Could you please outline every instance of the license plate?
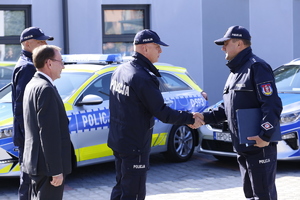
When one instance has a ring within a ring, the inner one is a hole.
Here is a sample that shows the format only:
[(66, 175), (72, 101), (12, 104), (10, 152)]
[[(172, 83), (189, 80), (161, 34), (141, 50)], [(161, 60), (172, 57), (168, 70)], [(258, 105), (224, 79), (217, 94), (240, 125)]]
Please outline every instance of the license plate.
[(232, 141), (230, 133), (218, 132), (213, 132), (214, 134), (214, 139), (217, 140), (229, 142), (233, 142)]

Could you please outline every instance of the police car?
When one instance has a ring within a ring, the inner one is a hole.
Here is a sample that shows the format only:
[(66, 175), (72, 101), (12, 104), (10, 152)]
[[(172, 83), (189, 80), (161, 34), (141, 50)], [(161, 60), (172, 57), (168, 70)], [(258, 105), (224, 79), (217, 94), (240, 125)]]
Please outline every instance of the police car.
[[(278, 92), (283, 104), (283, 110), (281, 114), (280, 124), (282, 140), (278, 142), (278, 160), (300, 160), (300, 153), (299, 144), (300, 140), (299, 136), (300, 130), (300, 58), (299, 58), (281, 66), (274, 70), (275, 79)], [(216, 158), (221, 160), (227, 157), (235, 157), (236, 155), (233, 150), (230, 134), (226, 122), (223, 123), (206, 125), (200, 128), (201, 133), (200, 140), (200, 144), (197, 149), (198, 152), (207, 153), (215, 156)], [(216, 107), (223, 101), (221, 101), (216, 104), (206, 109), (208, 110)]]
[[(116, 54), (104, 54), (100, 55), (62, 55), (63, 58), (66, 63), (60, 79), (55, 80), (55, 84), (64, 103), (67, 114), (70, 121), (69, 128), (77, 159), (77, 166), (81, 166), (106, 162), (114, 160), (113, 153), (111, 149), (107, 146), (107, 138), (110, 125), (109, 120), (110, 115), (109, 108), (109, 100), (110, 82), (111, 76), (115, 68), (120, 65), (121, 59), (120, 55)], [(160, 70), (162, 77), (158, 78), (160, 82), (160, 89), (163, 95), (166, 104), (175, 109), (193, 112), (200, 112), (209, 106), (206, 95), (202, 90), (191, 78), (188, 74), (186, 69), (181, 67), (176, 67), (168, 64), (156, 63), (156, 67)], [(156, 120), (152, 138), (152, 153), (156, 153), (163, 152), (167, 159), (179, 162), (188, 160), (192, 155), (199, 140), (199, 130), (193, 130), (184, 125), (178, 126), (163, 123), (158, 120)], [(12, 125), (13, 119), (11, 104), (11, 87), (8, 85), (0, 90), (0, 176), (19, 176), (18, 154), (18, 150), (13, 144), (12, 139), (13, 129)]]

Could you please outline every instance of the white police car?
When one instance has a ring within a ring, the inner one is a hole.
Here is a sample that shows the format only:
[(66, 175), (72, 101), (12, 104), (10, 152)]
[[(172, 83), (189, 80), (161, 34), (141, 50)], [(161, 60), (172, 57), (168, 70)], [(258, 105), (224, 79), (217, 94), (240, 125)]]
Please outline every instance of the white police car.
[[(73, 55), (63, 56), (64, 61), (68, 63), (62, 72), (61, 78), (54, 81), (63, 100), (68, 117), (70, 121), (69, 128), (77, 159), (77, 165), (81, 166), (110, 161), (114, 159), (112, 151), (107, 145), (107, 141), (109, 126), (109, 97), (110, 79), (114, 70), (119, 64), (121, 60), (118, 54), (106, 55)], [(181, 67), (176, 67), (168, 64), (156, 63), (156, 67), (160, 70), (162, 77), (159, 78), (160, 84), (160, 88), (166, 103), (171, 107), (178, 110), (184, 110), (192, 112), (200, 112), (207, 108), (208, 104), (205, 93), (202, 90), (191, 78), (188, 74), (186, 69)], [(180, 126), (165, 124), (158, 120), (156, 120), (152, 138), (152, 153), (163, 152), (171, 161), (187, 161), (192, 155), (199, 140), (199, 130), (193, 130), (184, 125)], [(18, 154), (18, 150), (13, 144), (12, 139), (13, 129), (12, 125), (13, 119), (11, 101), (11, 87), (8, 85), (0, 90), (0, 176), (19, 176)]]
[[(299, 144), (300, 140), (299, 136), (300, 130), (300, 58), (299, 58), (285, 64), (274, 70), (275, 79), (278, 92), (283, 104), (283, 110), (281, 114), (280, 126), (281, 126), (282, 141), (278, 142), (278, 160), (300, 160), (300, 153)], [(197, 151), (214, 155), (217, 159), (223, 159), (229, 156), (236, 156), (233, 150), (230, 133), (228, 132), (228, 128), (226, 122), (224, 123), (206, 125), (201, 127), (200, 145), (198, 147)], [(212, 109), (222, 102), (218, 102), (218, 103), (208, 108), (208, 109)]]

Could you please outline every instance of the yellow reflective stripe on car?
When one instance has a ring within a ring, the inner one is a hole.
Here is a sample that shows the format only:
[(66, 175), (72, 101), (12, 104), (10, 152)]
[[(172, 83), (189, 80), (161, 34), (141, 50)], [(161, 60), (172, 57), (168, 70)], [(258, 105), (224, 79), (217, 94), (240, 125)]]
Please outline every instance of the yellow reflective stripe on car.
[(5, 67), (9, 66), (14, 67), (15, 65), (15, 63), (0, 63), (0, 66), (5, 66)]
[(73, 110), (73, 106), (71, 104), (67, 103), (65, 103), (64, 106), (66, 111), (70, 111)]
[(79, 151), (80, 157), (80, 161), (82, 161), (99, 158), (102, 157), (112, 156), (113, 154), (113, 153), (112, 149), (108, 147), (106, 143), (105, 144), (101, 144), (87, 147), (80, 148)]
[(10, 172), (10, 170), (13, 164), (11, 164), (13, 163), (9, 164), (1, 169), (0, 170), (0, 174), (2, 174)]
[(6, 119), (0, 122), (0, 126), (9, 125), (11, 125), (13, 121), (13, 117)]
[(157, 134), (152, 134), (152, 142), (151, 146), (153, 146), (166, 145), (167, 137), (168, 133), (155, 133)]
[(97, 72), (96, 73), (100, 75), (104, 74), (111, 71), (115, 70), (118, 66), (113, 66), (115, 67), (111, 67), (104, 69), (100, 70)]
[(178, 72), (185, 73), (186, 71), (186, 69), (181, 67), (175, 66), (169, 66), (155, 65), (159, 70), (163, 70), (171, 72)]
[(20, 165), (18, 164), (13, 168), (12, 172), (15, 172), (20, 171)]

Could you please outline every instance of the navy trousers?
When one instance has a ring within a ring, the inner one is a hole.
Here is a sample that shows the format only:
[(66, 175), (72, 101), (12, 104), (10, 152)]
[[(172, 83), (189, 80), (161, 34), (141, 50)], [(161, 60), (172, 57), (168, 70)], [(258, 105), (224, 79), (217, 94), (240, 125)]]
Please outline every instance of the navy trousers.
[(19, 200), (30, 200), (31, 198), (31, 180), (28, 174), (23, 172), (23, 154), (24, 150), (23, 147), (19, 147), (19, 156), (20, 174), (20, 185), (18, 191)]
[(262, 148), (258, 148), (258, 149), (254, 151), (244, 152), (239, 152), (237, 158), (239, 165), (241, 174), (243, 181), (243, 188), (246, 199), (251, 200), (277, 200), (277, 193), (275, 184), (277, 165), (277, 144), (270, 143), (270, 145), (266, 147)]
[(116, 177), (116, 185), (113, 187), (111, 195), (111, 200), (144, 200), (146, 195), (146, 182), (147, 172), (149, 168), (149, 152), (145, 153), (137, 154), (121, 154), (117, 152), (114, 152), (115, 159)]

